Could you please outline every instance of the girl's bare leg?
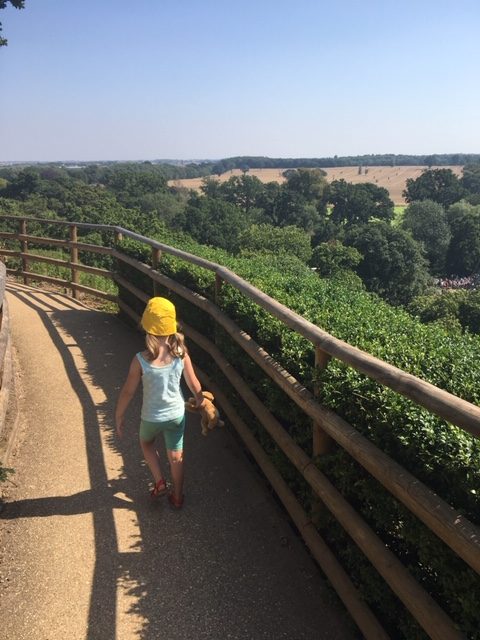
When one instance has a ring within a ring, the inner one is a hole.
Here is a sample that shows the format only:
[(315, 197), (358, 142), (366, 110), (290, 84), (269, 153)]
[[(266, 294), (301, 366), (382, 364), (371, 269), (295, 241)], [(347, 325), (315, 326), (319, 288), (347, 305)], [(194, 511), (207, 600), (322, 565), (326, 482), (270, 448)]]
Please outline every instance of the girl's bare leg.
[(155, 440), (148, 442), (144, 441), (140, 439), (141, 446), (145, 460), (152, 474), (155, 484), (163, 478), (160, 466), (155, 444)]
[(167, 449), (167, 454), (170, 466), (170, 467), (175, 499), (179, 500), (183, 497), (184, 470), (183, 450), (172, 451)]

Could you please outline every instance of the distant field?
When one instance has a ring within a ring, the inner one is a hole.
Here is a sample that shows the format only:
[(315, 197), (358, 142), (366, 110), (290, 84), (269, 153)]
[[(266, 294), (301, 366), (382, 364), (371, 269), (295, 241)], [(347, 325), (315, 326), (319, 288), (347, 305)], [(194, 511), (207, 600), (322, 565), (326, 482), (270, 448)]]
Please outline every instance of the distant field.
[[(323, 170), (327, 173), (327, 179), (331, 181), (341, 179), (354, 183), (371, 182), (387, 189), (393, 202), (398, 205), (406, 204), (401, 194), (408, 178), (418, 178), (426, 168), (425, 166), (402, 166), (392, 167), (381, 166), (364, 168), (360, 176), (358, 167), (349, 167), (327, 168)], [(248, 175), (256, 176), (263, 182), (275, 181), (281, 183), (285, 181), (282, 174), (286, 169), (253, 169), (248, 171)], [(170, 181), (171, 186), (181, 186), (199, 191), (203, 178), (195, 178)], [(233, 176), (243, 174), (239, 168), (220, 175), (219, 179), (222, 183)], [(436, 168), (449, 168), (457, 175), (461, 175), (463, 166), (450, 166), (448, 167), (432, 167)]]

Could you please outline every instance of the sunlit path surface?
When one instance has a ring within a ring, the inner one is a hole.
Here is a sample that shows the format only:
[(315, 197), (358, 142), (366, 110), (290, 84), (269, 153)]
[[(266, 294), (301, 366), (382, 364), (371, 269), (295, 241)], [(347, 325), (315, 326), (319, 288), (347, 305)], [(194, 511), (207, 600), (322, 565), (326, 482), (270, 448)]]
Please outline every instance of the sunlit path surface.
[(165, 500), (152, 504), (148, 495), (149, 474), (142, 461), (137, 435), (140, 395), (130, 409), (127, 434), (121, 443), (116, 439), (112, 420), (115, 400), (133, 354), (142, 348), (142, 338), (112, 315), (90, 310), (64, 296), (9, 283), (7, 293), (19, 372), (20, 436), (13, 464), (16, 471), (5, 508), (0, 515), (1, 579), (1, 636), (13, 640), (126, 640), (135, 638), (152, 640), (345, 639), (354, 637), (347, 615), (330, 593), (312, 561), (230, 433), (221, 429), (202, 438), (198, 423), (190, 417), (186, 438), (186, 505), (182, 512), (171, 512)]

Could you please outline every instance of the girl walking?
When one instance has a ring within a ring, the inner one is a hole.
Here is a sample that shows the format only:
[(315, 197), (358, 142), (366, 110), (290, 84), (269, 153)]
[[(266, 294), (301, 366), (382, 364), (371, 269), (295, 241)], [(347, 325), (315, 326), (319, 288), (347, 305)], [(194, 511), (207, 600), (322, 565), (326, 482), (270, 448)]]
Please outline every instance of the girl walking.
[(182, 374), (199, 407), (203, 401), (200, 382), (196, 376), (184, 342), (184, 336), (177, 332), (176, 313), (174, 305), (167, 299), (160, 297), (154, 297), (148, 302), (140, 323), (146, 332), (146, 350), (135, 355), (131, 363), (127, 378), (120, 392), (115, 413), (117, 434), (122, 438), (124, 429), (124, 416), (127, 408), (134, 395), (141, 380), (143, 384), (143, 400), (139, 436), (144, 457), (153, 476), (154, 486), (151, 492), (152, 497), (161, 496), (167, 493), (166, 483), (161, 470), (154, 439), (163, 433), (172, 478), (173, 490), (168, 497), (171, 507), (182, 508), (184, 499), (183, 492), (184, 471), (183, 454), (183, 439), (185, 424), (185, 407), (180, 385)]

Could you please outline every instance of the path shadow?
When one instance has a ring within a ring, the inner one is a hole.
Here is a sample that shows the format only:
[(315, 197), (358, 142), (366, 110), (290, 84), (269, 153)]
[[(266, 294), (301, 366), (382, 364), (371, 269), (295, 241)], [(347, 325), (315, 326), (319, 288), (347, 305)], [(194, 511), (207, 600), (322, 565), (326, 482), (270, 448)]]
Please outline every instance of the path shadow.
[[(41, 304), (35, 293), (11, 292), (38, 313), (63, 361), (69, 382), (82, 403), (91, 490), (68, 496), (19, 501), (8, 505), (0, 518), (42, 517), (92, 512), (94, 525), (95, 565), (86, 640), (116, 640), (118, 636), (117, 619), (117, 596), (119, 585), (132, 602), (128, 613), (142, 629), (137, 637), (146, 640), (223, 639), (273, 639), (318, 640), (353, 637), (345, 615), (333, 606), (320, 575), (280, 513), (261, 480), (257, 477), (227, 430), (213, 432), (206, 437), (201, 437), (197, 417), (188, 415), (185, 441), (187, 506), (180, 512), (169, 511), (165, 500), (152, 504), (147, 494), (148, 472), (142, 460), (137, 438), (137, 425), (140, 408), (140, 393), (136, 396), (128, 413), (129, 429), (120, 443), (115, 435), (113, 421), (114, 405), (133, 355), (143, 348), (143, 338), (111, 314), (69, 308), (65, 310), (44, 310), (46, 293), (42, 293)], [(92, 384), (103, 391), (106, 401), (96, 406), (67, 346), (60, 336), (57, 327), (65, 331), (81, 349)], [(128, 552), (120, 551), (113, 509), (129, 510), (138, 522), (139, 538), (131, 541)], [(120, 479), (108, 481), (102, 450), (101, 431), (110, 448), (122, 455), (123, 470)]]

